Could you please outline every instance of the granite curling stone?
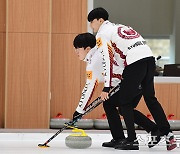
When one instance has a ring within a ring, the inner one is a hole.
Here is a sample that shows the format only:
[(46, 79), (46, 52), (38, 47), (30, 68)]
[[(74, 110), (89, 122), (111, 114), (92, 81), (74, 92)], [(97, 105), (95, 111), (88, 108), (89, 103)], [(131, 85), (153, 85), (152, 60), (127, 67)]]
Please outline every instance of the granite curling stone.
[(109, 129), (109, 124), (105, 113), (103, 114), (102, 114), (101, 118), (97, 119), (94, 119), (94, 125), (95, 129)]
[(70, 120), (71, 119), (63, 118), (62, 113), (58, 113), (55, 117), (50, 119), (50, 128), (54, 129), (58, 129), (64, 127), (64, 123), (68, 123)]
[(105, 129), (103, 130), (109, 129), (109, 127), (108, 120), (106, 119), (94, 119), (94, 125), (95, 129)]
[(170, 125), (171, 130), (177, 130), (175, 131), (180, 130), (180, 120), (175, 119), (174, 116), (176, 115), (172, 114), (169, 114), (167, 118)]
[(92, 119), (82, 119), (84, 118), (81, 119), (75, 124), (78, 128), (83, 129), (92, 129), (94, 127), (94, 123)]
[(88, 136), (84, 131), (84, 130), (76, 128), (75, 128), (71, 131), (75, 132), (79, 132), (79, 134), (72, 134), (66, 137), (65, 139), (65, 143), (67, 147), (75, 149), (84, 149), (90, 147), (92, 143), (92, 141), (91, 137)]

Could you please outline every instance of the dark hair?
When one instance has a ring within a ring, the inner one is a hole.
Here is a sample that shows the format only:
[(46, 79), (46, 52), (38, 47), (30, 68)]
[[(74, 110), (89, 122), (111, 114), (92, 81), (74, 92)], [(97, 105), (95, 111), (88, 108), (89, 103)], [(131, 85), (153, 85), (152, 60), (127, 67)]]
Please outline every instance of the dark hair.
[(94, 19), (98, 19), (97, 20), (101, 18), (105, 19), (103, 20), (108, 20), (109, 16), (108, 12), (103, 8), (101, 7), (100, 7), (93, 9), (88, 15), (88, 21), (90, 22), (94, 20)]
[(92, 47), (91, 48), (95, 47), (96, 43), (96, 39), (94, 35), (90, 33), (80, 33), (82, 34), (78, 34), (74, 39), (73, 44), (75, 48), (84, 48), (84, 49), (88, 47)]

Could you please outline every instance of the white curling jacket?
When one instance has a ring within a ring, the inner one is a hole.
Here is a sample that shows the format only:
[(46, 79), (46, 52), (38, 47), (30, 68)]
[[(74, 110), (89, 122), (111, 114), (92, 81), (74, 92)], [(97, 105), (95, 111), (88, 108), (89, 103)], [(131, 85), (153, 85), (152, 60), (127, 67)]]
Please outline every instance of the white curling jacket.
[(107, 20), (103, 22), (98, 31), (96, 37), (98, 49), (99, 49), (101, 54), (102, 54), (104, 66), (104, 72), (105, 76), (104, 77), (105, 83), (105, 87), (110, 87), (111, 85), (110, 61), (111, 53), (109, 50), (109, 46), (112, 46), (113, 50), (112, 51), (116, 59), (123, 59), (124, 61), (124, 67), (144, 58), (153, 56), (151, 49), (150, 49), (143, 37), (132, 28), (128, 26), (117, 24), (112, 23)]
[[(102, 54), (98, 51), (97, 47), (95, 47), (89, 51), (84, 60), (87, 64), (86, 69), (86, 82), (84, 87), (82, 91), (81, 97), (78, 105), (76, 109), (76, 111), (83, 114), (88, 104), (89, 103), (95, 89), (99, 82), (103, 83), (104, 81), (104, 76)], [(124, 68), (119, 66), (123, 65), (124, 60), (120, 61), (118, 61), (113, 57), (112, 56), (111, 63), (112, 63), (111, 66), (110, 70), (111, 76), (111, 83), (112, 87), (116, 86), (120, 83), (121, 79), (121, 75), (123, 71)]]

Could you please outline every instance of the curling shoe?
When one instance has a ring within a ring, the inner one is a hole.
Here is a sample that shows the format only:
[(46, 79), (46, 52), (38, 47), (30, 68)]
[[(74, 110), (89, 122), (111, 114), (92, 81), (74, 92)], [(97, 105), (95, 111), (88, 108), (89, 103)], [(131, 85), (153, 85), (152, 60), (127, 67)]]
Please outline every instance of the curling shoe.
[(172, 132), (169, 132), (167, 136), (166, 137), (166, 142), (167, 150), (169, 151), (175, 149), (177, 147), (176, 140)]
[(115, 147), (115, 149), (124, 150), (139, 150), (139, 144), (137, 140), (131, 141), (127, 141), (129, 140), (125, 139), (123, 140), (120, 142), (119, 143), (119, 144), (115, 145), (114, 149)]
[(113, 139), (109, 142), (104, 142), (102, 145), (102, 147), (108, 147), (112, 148), (118, 144), (120, 143), (118, 142), (120, 142), (124, 139), (119, 139), (115, 140)]

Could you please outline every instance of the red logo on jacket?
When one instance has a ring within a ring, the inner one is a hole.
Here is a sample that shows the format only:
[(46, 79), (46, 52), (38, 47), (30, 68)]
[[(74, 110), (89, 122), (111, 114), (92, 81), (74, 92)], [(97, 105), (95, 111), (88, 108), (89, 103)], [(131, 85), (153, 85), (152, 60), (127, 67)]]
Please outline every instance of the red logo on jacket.
[(121, 38), (126, 39), (132, 39), (137, 38), (141, 35), (135, 31), (135, 30), (130, 27), (119, 27), (118, 30), (118, 34)]

